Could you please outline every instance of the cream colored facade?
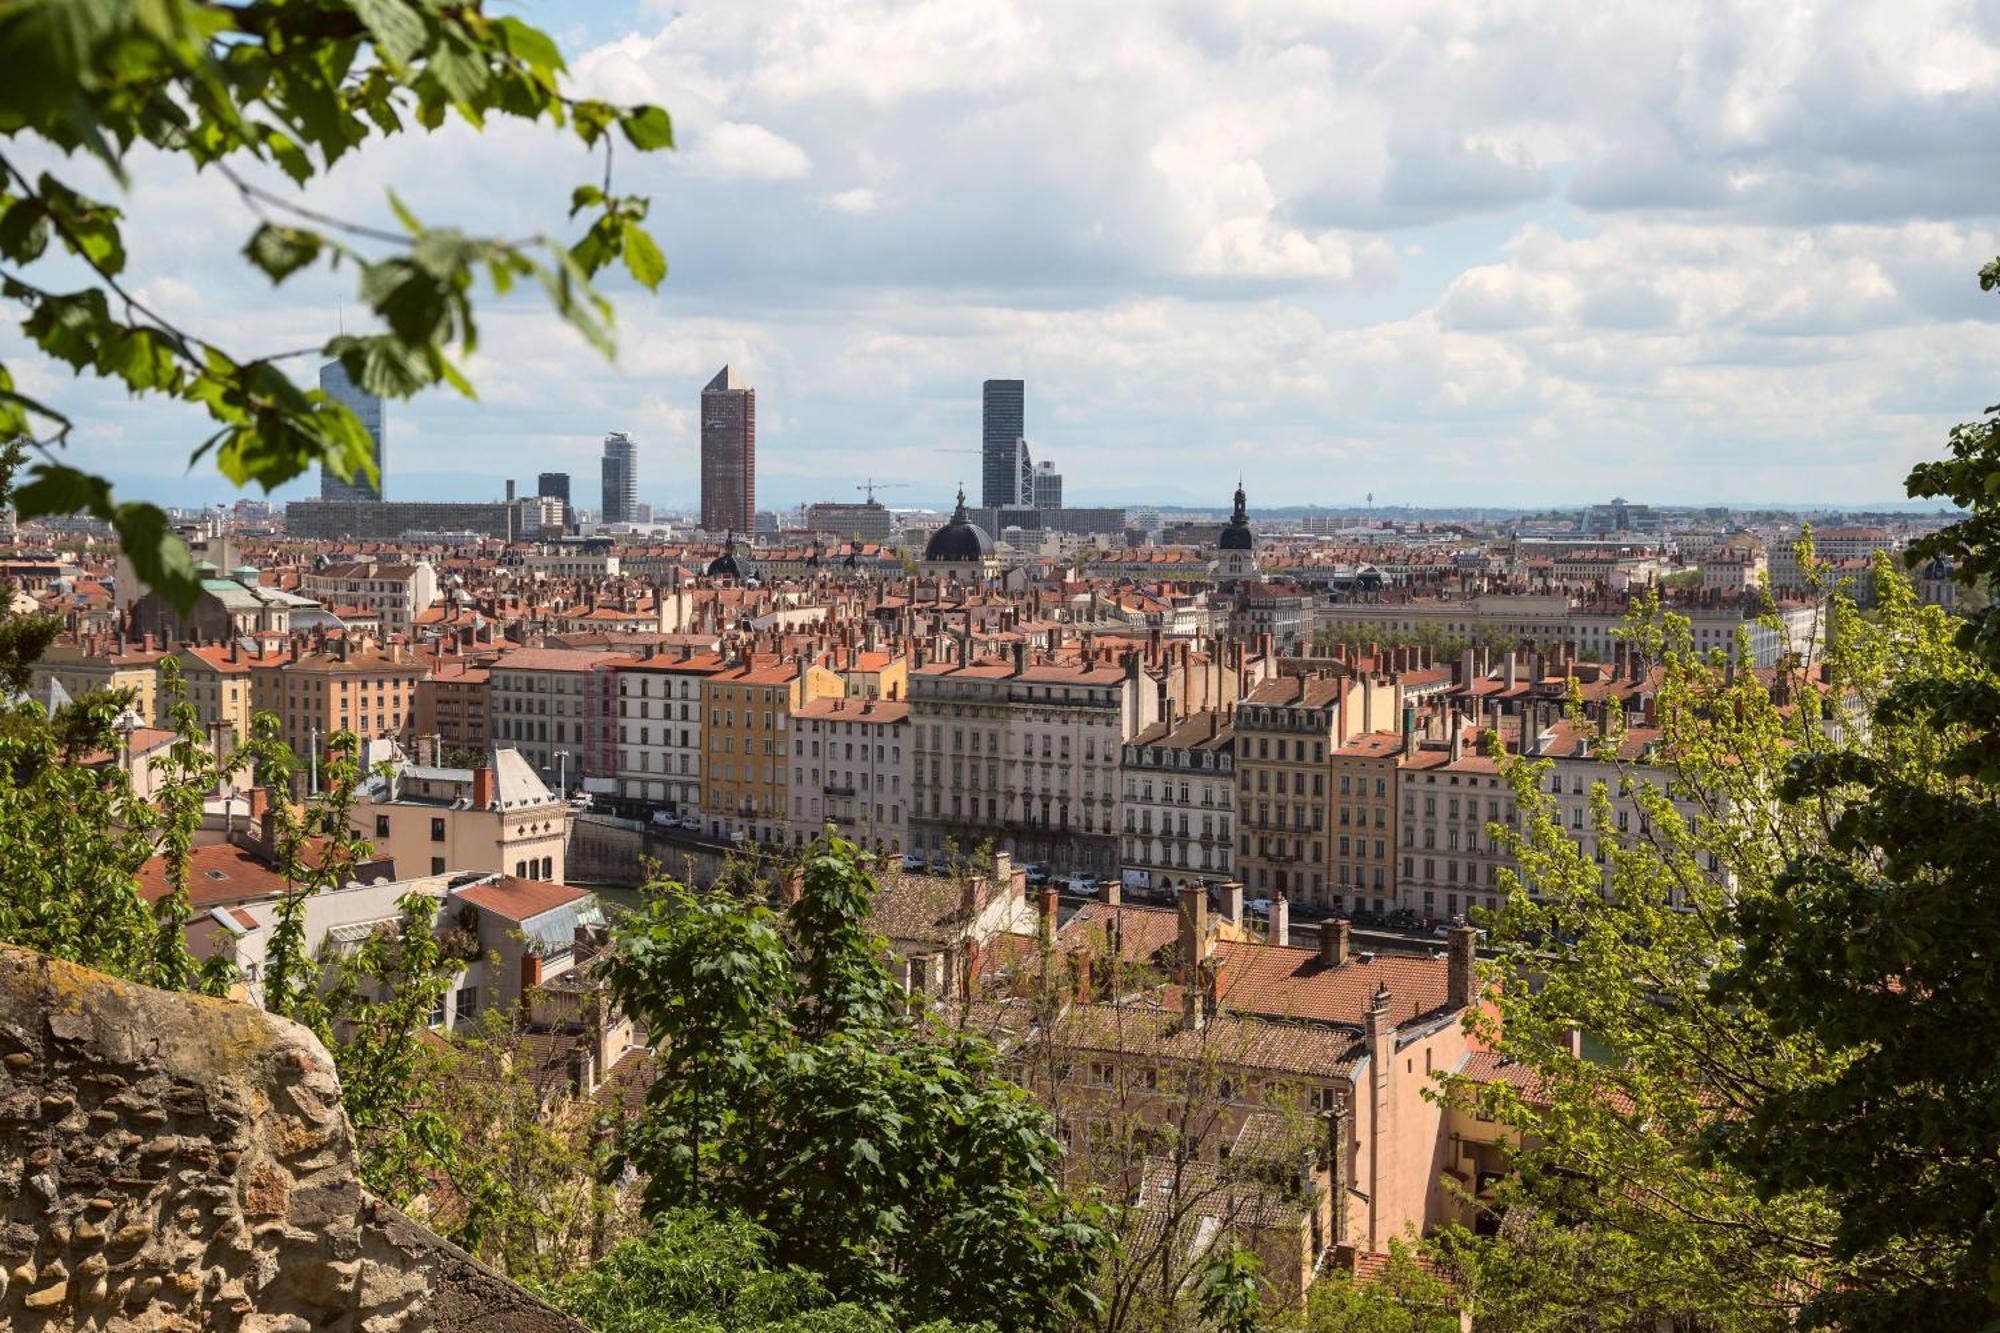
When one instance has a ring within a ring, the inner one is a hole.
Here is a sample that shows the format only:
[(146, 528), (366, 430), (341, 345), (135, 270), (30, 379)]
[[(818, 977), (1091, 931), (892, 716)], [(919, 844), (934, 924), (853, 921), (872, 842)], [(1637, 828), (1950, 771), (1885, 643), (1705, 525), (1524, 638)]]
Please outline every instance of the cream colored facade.
[(832, 822), (843, 836), (869, 849), (885, 853), (901, 852), (907, 829), (906, 810), (913, 759), (910, 747), (909, 704), (868, 699), (833, 698), (811, 701), (794, 710), (792, 732), (791, 836), (795, 845), (807, 842)]
[(488, 767), (470, 770), (404, 766), (388, 780), (371, 780), (349, 814), (353, 831), (371, 841), (378, 854), (393, 857), (399, 877), (467, 871), (502, 873), (524, 879), (562, 882), (565, 876), (569, 806), (548, 789), (517, 750), (499, 749), (490, 753)]

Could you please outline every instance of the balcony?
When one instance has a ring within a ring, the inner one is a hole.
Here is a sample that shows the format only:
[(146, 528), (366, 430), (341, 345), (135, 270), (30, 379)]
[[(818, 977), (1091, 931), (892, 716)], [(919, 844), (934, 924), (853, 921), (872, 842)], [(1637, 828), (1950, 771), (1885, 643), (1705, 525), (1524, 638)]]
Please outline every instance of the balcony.
[(856, 794), (856, 790), (853, 786), (834, 784), (827, 784), (822, 787), (823, 794), (829, 796), (852, 797)]

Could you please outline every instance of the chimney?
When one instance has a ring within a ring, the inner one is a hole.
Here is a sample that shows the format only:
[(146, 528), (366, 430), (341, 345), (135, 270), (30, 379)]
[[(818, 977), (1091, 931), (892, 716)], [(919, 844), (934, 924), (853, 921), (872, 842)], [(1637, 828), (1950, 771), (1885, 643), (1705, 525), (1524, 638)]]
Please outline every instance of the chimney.
[(495, 794), (495, 777), (493, 769), (483, 761), (472, 772), (472, 804), (474, 809), (483, 810), (489, 809), (494, 804)]
[(1281, 893), (1272, 901), (1267, 931), (1267, 943), (1280, 947), (1289, 947), (1289, 899)]
[(1116, 877), (1104, 879), (1101, 883), (1101, 893), (1102, 901), (1107, 905), (1114, 908), (1121, 906), (1122, 902), (1122, 881)]
[(1094, 998), (1091, 956), (1088, 949), (1074, 951), (1071, 955), (1073, 982), (1073, 996), (1076, 1003), (1081, 1004), (1088, 1003)]
[(530, 953), (524, 953), (521, 960), (521, 991), (520, 1004), (523, 1017), (527, 1017), (530, 1007), (530, 992), (541, 985), (543, 977), (543, 960), (537, 955)]
[(1405, 757), (1413, 757), (1417, 749), (1416, 722), (1416, 705), (1412, 702), (1404, 704), (1402, 721), (1403, 751)]
[(1043, 888), (1040, 895), (1039, 923), (1042, 942), (1045, 946), (1053, 941), (1059, 905), (1058, 890), (1051, 884)]
[(1207, 935), (1207, 891), (1205, 886), (1197, 884), (1182, 887), (1178, 892), (1178, 980), (1191, 995), (1198, 989), (1198, 966), (1204, 960)]
[(1349, 1144), (1349, 1125), (1350, 1111), (1336, 1099), (1334, 1108), (1326, 1113), (1327, 1129), (1326, 1155), (1328, 1160), (1331, 1213), (1331, 1246), (1340, 1247), (1347, 1243), (1347, 1197), (1350, 1189)]
[(1240, 928), (1246, 925), (1244, 913), (1244, 886), (1239, 881), (1227, 881), (1220, 886), (1220, 893), (1224, 918)]
[(1319, 930), (1319, 951), (1322, 964), (1328, 967), (1339, 967), (1347, 961), (1350, 951), (1352, 926), (1350, 921), (1344, 918), (1331, 918), (1322, 921)]
[(1475, 981), (1477, 932), (1475, 928), (1461, 921), (1450, 929), (1448, 941), (1448, 1008), (1458, 1011), (1467, 1007), (1473, 1002)]
[(1450, 747), (1450, 762), (1455, 765), (1461, 760), (1463, 753), (1464, 725), (1464, 716), (1454, 705), (1451, 714), (1449, 741)]

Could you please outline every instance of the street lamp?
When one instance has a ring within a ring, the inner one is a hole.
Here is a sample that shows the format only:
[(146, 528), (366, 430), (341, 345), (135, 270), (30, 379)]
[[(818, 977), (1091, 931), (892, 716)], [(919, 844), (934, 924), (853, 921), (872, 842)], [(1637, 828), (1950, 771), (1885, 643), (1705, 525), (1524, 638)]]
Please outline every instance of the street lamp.
[(570, 755), (569, 751), (563, 750), (557, 752), (559, 768), (558, 795), (566, 798), (568, 794), (566, 783), (566, 762)]

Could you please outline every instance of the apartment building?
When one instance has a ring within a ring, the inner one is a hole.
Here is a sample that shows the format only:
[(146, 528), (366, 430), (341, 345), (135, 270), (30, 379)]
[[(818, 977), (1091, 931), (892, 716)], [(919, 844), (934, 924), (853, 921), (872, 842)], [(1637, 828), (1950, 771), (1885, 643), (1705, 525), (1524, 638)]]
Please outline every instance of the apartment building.
[(351, 731), (364, 740), (382, 738), (409, 741), (417, 686), (427, 671), (400, 643), (383, 650), (339, 639), (319, 651), (305, 652), (295, 639), (289, 654), (257, 659), (251, 666), (254, 709), (278, 717), (284, 742), (303, 760), (324, 751), (324, 737), (335, 731)]
[(1358, 733), (1329, 751), (1329, 791), (1333, 806), (1328, 847), (1331, 864), (1329, 895), (1324, 904), (1337, 910), (1364, 909), (1380, 913), (1394, 906), (1396, 887), (1397, 814), (1396, 810), (1397, 770), (1404, 739), (1396, 732), (1375, 731)]
[(954, 848), (967, 854), (989, 840), (1021, 862), (1039, 862), (1057, 872), (1113, 876), (1119, 867), (1118, 760), (1124, 743), (1158, 718), (1159, 684), (1140, 670), (1138, 655), (1127, 653), (1121, 664), (1095, 656), (1084, 662), (1030, 662), (1025, 645), (1017, 645), (1012, 662), (947, 663), (912, 668), (910, 683), (914, 797), (910, 813), (913, 850), (940, 858)]
[(1121, 876), (1128, 888), (1167, 894), (1187, 884), (1234, 878), (1236, 779), (1234, 756), (1236, 739), (1229, 711), (1205, 708), (1178, 719), (1171, 714), (1136, 733), (1122, 748)]
[(412, 633), (417, 617), (437, 599), (439, 588), (436, 572), (428, 562), (387, 562), (365, 560), (331, 563), (322, 568), (309, 568), (300, 576), (301, 591), (337, 613), (344, 608), (360, 608), (374, 615), (384, 635), (405, 636)]
[(559, 795), (565, 795), (588, 777), (611, 777), (616, 766), (614, 668), (632, 660), (622, 653), (582, 649), (520, 648), (506, 653), (492, 663), (489, 682), (490, 734), (494, 744), (518, 749), (545, 782), (555, 783)]
[(794, 710), (813, 699), (836, 697), (842, 688), (839, 674), (823, 666), (760, 656), (716, 672), (704, 679), (701, 696), (705, 709), (700, 810), (712, 835), (733, 837), (739, 834), (766, 844), (790, 840), (791, 736)]
[(843, 837), (883, 854), (901, 852), (907, 832), (906, 810), (914, 761), (910, 743), (910, 707), (907, 701), (837, 697), (811, 700), (794, 709), (792, 733), (791, 838), (796, 845), (809, 841), (831, 823)]
[(158, 648), (150, 635), (136, 643), (104, 636), (83, 644), (58, 644), (50, 646), (33, 666), (32, 689), (36, 695), (45, 695), (50, 683), (58, 684), (72, 700), (99, 689), (131, 691), (130, 711), (143, 726), (159, 724), (159, 663), (167, 654)]
[(211, 737), (228, 736), (227, 748), (234, 748), (248, 738), (255, 706), (250, 656), (243, 653), (239, 643), (233, 639), (227, 644), (188, 645), (173, 654), (189, 704), (193, 707), (204, 733)]
[(1497, 761), (1484, 752), (1485, 733), (1464, 725), (1455, 714), (1447, 740), (1420, 740), (1413, 731), (1397, 755), (1397, 802), (1400, 830), (1394, 906), (1425, 919), (1452, 920), (1477, 907), (1492, 912), (1501, 906), (1500, 870), (1512, 867), (1512, 860), (1492, 838), (1492, 825), (1513, 826), (1517, 809), (1511, 788), (1500, 775)]
[(1330, 793), (1328, 753), (1341, 743), (1341, 713), (1349, 682), (1344, 676), (1291, 674), (1260, 682), (1235, 708), (1233, 722), (1238, 793), (1238, 863), (1241, 881), (1260, 896), (1285, 897), (1323, 907), (1333, 906), (1327, 847), (1335, 811)]
[(727, 668), (728, 660), (715, 653), (696, 653), (691, 648), (619, 663), (616, 671), (618, 744), (617, 791), (624, 798), (649, 802), (674, 812), (691, 813), (701, 808), (703, 713), (703, 683)]
[[(1545, 645), (1574, 644), (1582, 656), (1609, 661), (1625, 627), (1625, 607), (1614, 603), (1600, 606), (1560, 594), (1490, 594), (1459, 599), (1415, 598), (1399, 601), (1340, 601), (1315, 607), (1315, 626), (1348, 637), (1358, 633), (1375, 635), (1385, 640), (1433, 635), (1468, 639), (1491, 635)], [(1696, 651), (1735, 654), (1739, 632), (1749, 633), (1749, 665), (1771, 667), (1788, 647), (1796, 649), (1818, 630), (1817, 609), (1807, 605), (1779, 606), (1776, 627), (1759, 624), (1756, 605), (1714, 594), (1695, 601), (1675, 603), (1671, 610), (1689, 620)], [(1772, 582), (1776, 588), (1780, 563), (1774, 553), (1771, 560)]]
[(391, 857), (399, 873), (492, 872), (529, 880), (563, 881), (570, 809), (515, 749), (491, 750), (474, 769), (403, 764), (386, 776), (372, 775), (359, 793), (349, 817), (354, 832), (371, 840), (377, 855)]
[(415, 735), (434, 737), (442, 752), (484, 753), (491, 745), (491, 672), (483, 662), (457, 657), (437, 658), (417, 687)]

